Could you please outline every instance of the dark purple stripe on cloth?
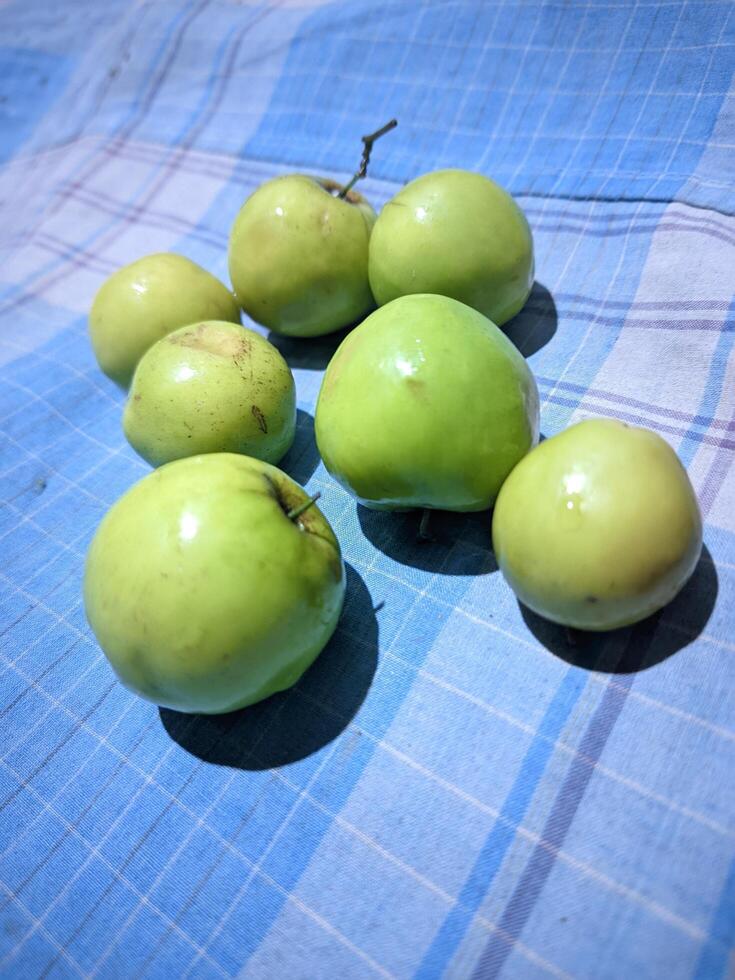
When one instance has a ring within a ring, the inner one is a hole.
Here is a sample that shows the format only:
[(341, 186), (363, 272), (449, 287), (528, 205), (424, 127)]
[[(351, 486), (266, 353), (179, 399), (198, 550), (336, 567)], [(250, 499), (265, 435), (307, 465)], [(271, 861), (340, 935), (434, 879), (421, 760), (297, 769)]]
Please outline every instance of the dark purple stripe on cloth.
[(84, 269), (91, 269), (107, 276), (117, 268), (115, 264), (92, 254), (83, 249), (63, 241), (55, 236), (40, 232), (36, 237), (36, 244), (55, 255), (60, 257), (77, 268)]
[(603, 228), (599, 229), (591, 228), (585, 224), (574, 225), (567, 223), (531, 224), (534, 232), (543, 231), (555, 234), (566, 231), (577, 234), (582, 234), (586, 237), (605, 238), (626, 237), (637, 234), (649, 235), (658, 231), (685, 231), (713, 238), (735, 246), (735, 235), (722, 232), (704, 225), (698, 225), (677, 221), (662, 220), (651, 223), (642, 222), (619, 228)]
[[(165, 62), (142, 101), (139, 110), (120, 130), (120, 135), (126, 139), (144, 121), (151, 106), (175, 60), (187, 29), (196, 16), (207, 7), (212, 0), (205, 0), (189, 12), (180, 24), (174, 38), (172, 46)], [(32, 289), (26, 289), (5, 304), (0, 311), (5, 312), (27, 304), (46, 290), (68, 276), (70, 267), (66, 266), (37, 283)], [(108, 144), (104, 144), (78, 180), (82, 182), (90, 179), (109, 162)], [(124, 221), (122, 230), (111, 229), (106, 238), (97, 244), (98, 248), (104, 247), (114, 241), (131, 222), (129, 218)], [(47, 217), (52, 217), (60, 211), (68, 199), (68, 192), (62, 191), (55, 203), (49, 210)], [(156, 187), (151, 193), (155, 193)]]
[(93, 191), (83, 188), (75, 182), (69, 188), (69, 197), (121, 220), (139, 221), (153, 227), (169, 230), (184, 235), (191, 235), (205, 243), (221, 248), (227, 246), (228, 236), (213, 229), (204, 227), (174, 214), (150, 209), (142, 205), (127, 205), (97, 190)]
[[(210, 4), (212, 0), (202, 0), (180, 23), (167, 57), (140, 103), (138, 110), (116, 134), (117, 139), (127, 140), (145, 120), (181, 48), (186, 31), (194, 19)], [(107, 164), (109, 158), (107, 152), (107, 144), (104, 144), (79, 179), (82, 183), (88, 181)], [(55, 214), (60, 210), (67, 198), (62, 192), (55, 207), (51, 209), (50, 214)]]
[(700, 499), (704, 518), (706, 518), (715, 502), (732, 466), (733, 456), (717, 455), (713, 460), (701, 484)]
[[(703, 443), (722, 449), (735, 449), (735, 440), (726, 438), (719, 438), (703, 433), (694, 432), (656, 421), (655, 426), (656, 430), (687, 439), (697, 444)], [(595, 405), (591, 407), (595, 413), (635, 424), (639, 424), (646, 420), (636, 415), (608, 408), (604, 406)], [(565, 407), (575, 409), (579, 407), (584, 403), (584, 399), (572, 399), (557, 394), (553, 392), (544, 396), (544, 401)]]
[[(696, 330), (735, 330), (735, 321), (725, 321), (713, 319), (689, 319), (685, 318), (669, 319), (637, 318), (618, 316), (603, 316), (598, 313), (582, 311), (562, 311), (561, 315), (563, 319), (597, 323), (603, 326), (608, 326), (647, 329)], [(548, 307), (537, 308), (532, 305), (526, 308), (525, 312), (540, 315), (548, 315)]]
[(609, 309), (654, 311), (659, 310), (705, 310), (728, 311), (731, 305), (731, 301), (722, 299), (703, 300), (667, 301), (666, 300), (626, 302), (607, 299), (603, 302), (598, 298), (578, 294), (558, 293), (553, 296), (557, 303), (565, 303), (583, 305), (590, 305), (598, 308), (602, 306)]
[[(179, 164), (182, 171), (218, 179), (228, 179), (244, 185), (252, 184), (250, 165), (240, 161), (219, 161), (214, 155), (203, 159), (191, 154)], [(117, 137), (108, 141), (106, 145), (114, 157), (155, 164), (161, 160), (165, 146), (159, 153), (154, 144), (130, 143), (125, 139)], [(660, 221), (674, 221), (678, 224), (684, 223), (693, 229), (704, 230), (708, 228), (721, 231), (727, 236), (733, 237), (735, 225), (708, 216), (704, 217), (698, 213), (688, 214), (682, 211), (661, 213), (652, 227), (658, 227)], [(581, 222), (581, 230), (588, 231), (588, 222), (602, 222), (606, 224), (616, 221), (632, 221), (636, 219), (636, 214), (621, 215), (611, 214), (588, 215), (562, 210), (543, 210), (526, 206), (524, 210), (529, 215), (552, 217)], [(652, 219), (647, 215), (643, 220), (650, 223)], [(552, 231), (557, 229), (558, 225), (550, 225)]]
[(560, 388), (570, 392), (579, 394), (584, 397), (604, 400), (633, 408), (637, 408), (647, 415), (659, 415), (665, 418), (683, 422), (689, 425), (697, 425), (711, 429), (719, 429), (735, 433), (735, 422), (709, 418), (704, 416), (687, 413), (597, 388), (589, 388), (579, 384), (536, 375), (536, 379), (539, 385), (544, 388)]
[[(535, 848), (506, 906), (498, 925), (499, 931), (490, 937), (473, 974), (473, 980), (490, 980), (498, 976), (515, 942), (520, 936), (552, 871), (557, 854), (565, 840), (594, 772), (594, 764), (598, 761), (624, 706), (633, 678), (632, 674), (609, 683), (581, 741), (579, 753), (572, 762), (562, 787), (555, 800), (544, 827), (541, 839)], [(627, 646), (645, 651), (652, 637), (654, 626), (647, 622), (632, 631)]]
[[(183, 220), (176, 216), (147, 210), (141, 205), (126, 205), (96, 189), (85, 188), (82, 180), (74, 180), (61, 185), (66, 199), (76, 199), (114, 216), (121, 215), (126, 211), (155, 225), (157, 220), (165, 220), (181, 224)], [(634, 228), (626, 230), (619, 229), (610, 231), (589, 229), (582, 227), (577, 229), (570, 226), (554, 225), (543, 226), (543, 230), (554, 232), (561, 230), (573, 230), (581, 232), (592, 237), (614, 237), (628, 233), (650, 233), (659, 229), (665, 230), (680, 229), (706, 234), (735, 244), (735, 232), (728, 237), (719, 232), (708, 231), (700, 224), (686, 224), (661, 222), (653, 225), (639, 225)], [(668, 309), (682, 307), (692, 309), (728, 309), (728, 303), (690, 303), (682, 304), (663, 302), (659, 303), (645, 304), (638, 303), (628, 304), (619, 304), (605, 303), (611, 307), (616, 306), (627, 309)], [(177, 164), (177, 169), (186, 172), (186, 162), (184, 158)], [(219, 244), (218, 240), (211, 244)]]
[(692, 213), (668, 210), (668, 206), (651, 202), (651, 206), (659, 211), (659, 215), (641, 214), (637, 211), (623, 214), (613, 212), (594, 214), (572, 209), (546, 209), (526, 206), (523, 211), (528, 215), (543, 220), (549, 218), (579, 222), (586, 226), (592, 223), (602, 223), (606, 225), (614, 223), (628, 223), (647, 222), (673, 219), (683, 221), (699, 227), (709, 227), (732, 235), (735, 225), (735, 221), (729, 222), (702, 215), (700, 211)]

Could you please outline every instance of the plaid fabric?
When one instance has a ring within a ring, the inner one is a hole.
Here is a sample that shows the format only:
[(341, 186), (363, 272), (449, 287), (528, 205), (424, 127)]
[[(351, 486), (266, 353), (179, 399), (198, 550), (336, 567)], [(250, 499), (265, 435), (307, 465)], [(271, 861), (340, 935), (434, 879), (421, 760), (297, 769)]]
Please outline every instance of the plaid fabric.
[[(0, 753), (0, 972), (7, 976), (288, 977), (723, 978), (735, 970), (734, 686), (735, 492), (731, 470), (735, 440), (735, 88), (735, 5), (701, 0), (405, 0), (226, 2), (222, 0), (13, 0), (0, 4), (0, 312), (0, 582)], [(690, 585), (663, 614), (632, 629), (570, 647), (565, 634), (522, 612), (492, 562), (488, 515), (436, 517), (436, 543), (415, 544), (416, 517), (364, 512), (327, 476), (316, 455), (311, 417), (332, 341), (280, 342), (296, 374), (300, 410), (297, 442), (283, 467), (321, 497), (349, 564), (348, 599), (337, 637), (295, 690), (232, 718), (191, 719), (144, 704), (117, 685), (84, 620), (80, 589), (85, 550), (105, 509), (148, 470), (122, 439), (120, 394), (97, 370), (86, 336), (86, 314), (97, 286), (117, 266), (154, 250), (178, 250), (225, 278), (227, 230), (241, 202), (262, 180), (295, 168), (347, 177), (360, 159), (359, 137), (396, 115), (400, 127), (376, 146), (365, 192), (380, 206), (408, 178), (445, 165), (489, 173), (516, 194), (534, 229), (538, 282), (526, 310), (508, 328), (538, 376), (547, 436), (585, 415), (610, 415), (655, 429), (673, 444), (691, 474), (705, 516), (705, 554)]]

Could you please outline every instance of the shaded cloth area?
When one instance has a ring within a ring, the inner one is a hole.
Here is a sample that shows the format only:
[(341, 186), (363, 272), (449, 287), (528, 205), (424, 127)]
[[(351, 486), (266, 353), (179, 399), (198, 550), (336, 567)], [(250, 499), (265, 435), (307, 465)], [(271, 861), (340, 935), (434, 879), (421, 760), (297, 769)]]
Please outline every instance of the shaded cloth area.
[(329, 644), (295, 686), (247, 709), (220, 716), (190, 716), (168, 709), (160, 709), (161, 721), (168, 734), (184, 749), (205, 762), (244, 769), (264, 770), (293, 763), (322, 749), (340, 735), (353, 719), (366, 695), (377, 667), (378, 649), (378, 628), (370, 594), (360, 576), (348, 565), (345, 606), (341, 623)]

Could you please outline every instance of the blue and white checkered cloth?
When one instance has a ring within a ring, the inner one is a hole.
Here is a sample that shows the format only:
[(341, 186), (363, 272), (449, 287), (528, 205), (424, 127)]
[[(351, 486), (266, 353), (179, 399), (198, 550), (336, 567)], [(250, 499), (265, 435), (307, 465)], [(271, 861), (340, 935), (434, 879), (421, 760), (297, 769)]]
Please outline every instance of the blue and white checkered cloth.
[[(735, 4), (708, 0), (238, 0), (7, 0), (0, 4), (0, 583), (0, 973), (13, 978), (75, 977), (434, 978), (722, 978), (735, 973), (735, 481)], [(85, 550), (105, 509), (148, 469), (125, 444), (120, 423), (122, 396), (98, 371), (86, 338), (86, 314), (97, 286), (118, 266), (151, 251), (179, 250), (225, 279), (227, 231), (242, 201), (261, 181), (294, 168), (346, 178), (360, 160), (360, 137), (396, 115), (400, 127), (376, 145), (365, 191), (378, 207), (405, 181), (427, 170), (456, 165), (490, 174), (515, 194), (534, 228), (538, 282), (527, 308), (509, 328), (537, 375), (547, 436), (585, 415), (615, 416), (657, 430), (675, 447), (690, 473), (704, 513), (706, 550), (691, 584), (661, 616), (631, 629), (571, 646), (564, 633), (522, 612), (493, 564), (487, 515), (436, 517), (436, 543), (415, 544), (416, 517), (362, 512), (328, 476), (316, 456), (312, 415), (331, 340), (279, 342), (295, 370), (300, 410), (297, 442), (283, 467), (321, 496), (349, 564), (348, 601), (338, 634), (295, 690), (236, 716), (206, 720), (157, 711), (117, 685), (84, 620), (80, 589)]]

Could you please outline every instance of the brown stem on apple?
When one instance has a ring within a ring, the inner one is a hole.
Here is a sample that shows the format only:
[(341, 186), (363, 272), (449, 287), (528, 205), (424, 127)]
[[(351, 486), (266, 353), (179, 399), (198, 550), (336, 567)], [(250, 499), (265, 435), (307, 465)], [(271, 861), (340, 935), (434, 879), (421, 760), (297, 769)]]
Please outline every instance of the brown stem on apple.
[(373, 144), (379, 138), (397, 126), (397, 120), (393, 119), (373, 133), (362, 137), (362, 141), (364, 145), (362, 159), (358, 170), (349, 182), (342, 189), (337, 196), (344, 199), (356, 182), (366, 176)]
[(432, 542), (436, 539), (429, 529), (429, 524), (431, 513), (431, 509), (425, 508), (422, 512), (417, 538), (421, 542)]
[(317, 501), (320, 497), (322, 493), (318, 492), (313, 496), (300, 505), (288, 511), (286, 515), (289, 520), (295, 520), (299, 517)]

